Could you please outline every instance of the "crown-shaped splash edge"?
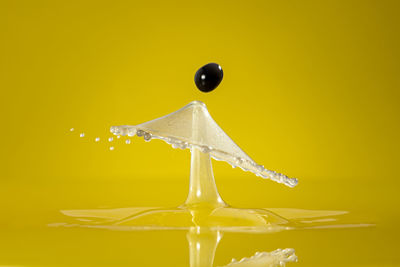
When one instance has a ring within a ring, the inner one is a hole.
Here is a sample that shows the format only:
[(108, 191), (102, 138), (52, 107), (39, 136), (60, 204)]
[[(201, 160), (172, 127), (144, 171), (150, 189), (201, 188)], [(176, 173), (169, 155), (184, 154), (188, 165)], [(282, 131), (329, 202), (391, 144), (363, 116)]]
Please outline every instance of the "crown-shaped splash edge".
[(278, 182), (290, 187), (296, 186), (298, 182), (296, 178), (290, 178), (285, 175), (264, 168), (264, 166), (258, 164), (253, 160), (237, 145), (232, 140), (218, 125), (212, 118), (207, 109), (206, 105), (199, 101), (193, 101), (179, 110), (162, 117), (134, 126), (129, 125), (115, 126), (111, 126), (111, 132), (116, 135), (138, 136), (143, 137), (146, 142), (152, 139), (160, 139), (172, 145), (173, 148), (190, 149), (196, 148), (205, 153), (209, 153), (214, 160), (225, 161), (234, 167), (238, 167), (245, 171), (249, 171), (260, 177)]

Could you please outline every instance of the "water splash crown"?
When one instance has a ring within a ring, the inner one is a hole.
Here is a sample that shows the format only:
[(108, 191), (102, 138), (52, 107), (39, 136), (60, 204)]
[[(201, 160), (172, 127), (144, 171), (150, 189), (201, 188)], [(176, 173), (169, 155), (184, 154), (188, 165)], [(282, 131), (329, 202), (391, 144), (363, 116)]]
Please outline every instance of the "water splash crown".
[(217, 160), (224, 161), (235, 167), (239, 167), (244, 170), (252, 172), (258, 176), (292, 187), (297, 186), (297, 179), (269, 170), (258, 164), (247, 155), (218, 125), (213, 119), (207, 109), (206, 105), (200, 101), (193, 101), (182, 108), (174, 112), (159, 118), (134, 126), (127, 125), (111, 127), (111, 132), (116, 135), (141, 136), (148, 142), (153, 138), (163, 140), (174, 147), (183, 149), (188, 148), (192, 149), (196, 148), (205, 153), (209, 153), (211, 157)]

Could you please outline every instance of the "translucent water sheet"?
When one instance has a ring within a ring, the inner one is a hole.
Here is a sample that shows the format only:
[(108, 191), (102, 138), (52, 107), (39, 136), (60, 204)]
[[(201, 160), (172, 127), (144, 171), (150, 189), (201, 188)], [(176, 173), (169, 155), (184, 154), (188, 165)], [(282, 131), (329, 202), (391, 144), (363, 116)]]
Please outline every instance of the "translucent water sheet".
[(239, 167), (244, 170), (252, 172), (258, 176), (292, 187), (296, 186), (298, 181), (294, 178), (290, 178), (285, 175), (269, 170), (258, 164), (253, 160), (237, 145), (232, 140), (218, 125), (213, 119), (209, 113), (205, 104), (199, 101), (194, 101), (178, 110), (165, 116), (134, 126), (127, 125), (111, 127), (111, 132), (116, 135), (125, 135), (132, 136), (136, 135), (144, 138), (144, 140), (149, 141), (154, 138), (163, 140), (175, 148), (187, 149), (198, 150), (209, 155), (216, 160), (224, 161), (235, 167)]

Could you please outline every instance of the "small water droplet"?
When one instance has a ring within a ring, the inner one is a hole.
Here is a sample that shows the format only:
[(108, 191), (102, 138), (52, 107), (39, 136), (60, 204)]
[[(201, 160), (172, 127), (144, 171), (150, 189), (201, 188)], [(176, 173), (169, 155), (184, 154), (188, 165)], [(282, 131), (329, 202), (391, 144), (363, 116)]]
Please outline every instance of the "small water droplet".
[(110, 130), (112, 134), (113, 133), (115, 135), (120, 134), (121, 130), (120, 127), (114, 126), (112, 126)]
[(117, 135), (117, 139), (118, 139), (122, 136), (119, 135)]
[(131, 128), (129, 129), (128, 130), (128, 134), (127, 135), (132, 137), (133, 136), (136, 134), (136, 129), (135, 128)]
[(137, 133), (136, 133), (138, 137), (140, 137), (144, 135), (144, 131), (140, 130), (137, 130)]
[(85, 135), (86, 134), (82, 133), (81, 132), (80, 137), (84, 137)]
[(146, 132), (143, 136), (145, 141), (150, 141), (152, 136), (151, 135), (151, 134)]
[(130, 138), (129, 140), (128, 138), (125, 142), (126, 144), (130, 144), (131, 142)]
[(74, 131), (74, 128), (71, 128), (70, 130), (71, 132)]
[(98, 138), (97, 136), (95, 139), (95, 142), (99, 142), (100, 140), (99, 136)]
[(107, 139), (109, 140), (107, 141), (112, 142), (113, 141), (113, 137), (111, 137)]
[(110, 151), (114, 150), (114, 148), (112, 145), (110, 148), (109, 146), (109, 150), (112, 150)]
[(182, 149), (186, 149), (188, 147), (188, 143), (184, 142), (183, 142), (180, 147)]
[(202, 146), (201, 149), (202, 152), (205, 153), (209, 153), (210, 152), (210, 148), (206, 146)]
[(243, 163), (243, 160), (241, 158), (237, 157), (236, 156), (234, 160), (237, 165), (239, 165)]

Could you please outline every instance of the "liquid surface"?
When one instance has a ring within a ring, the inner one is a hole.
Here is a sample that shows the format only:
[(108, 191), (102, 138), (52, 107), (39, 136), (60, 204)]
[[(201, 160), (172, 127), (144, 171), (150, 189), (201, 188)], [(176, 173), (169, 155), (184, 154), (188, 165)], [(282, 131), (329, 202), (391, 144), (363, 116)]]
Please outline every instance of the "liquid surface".
[[(137, 181), (125, 182), (112, 180), (95, 183), (72, 180), (61, 185), (57, 183), (32, 183), (23, 187), (14, 183), (3, 183), (0, 190), (2, 202), (0, 258), (0, 266), (279, 266), (272, 254), (282, 258), (284, 254), (280, 249), (289, 254), (286, 259), (293, 253), (298, 259), (297, 263), (294, 256), (287, 261), (287, 266), (397, 266), (399, 258), (397, 253), (398, 227), (398, 217), (393, 206), (381, 206), (382, 201), (387, 201), (395, 194), (394, 189), (380, 183), (367, 188), (360, 188), (357, 183), (345, 182), (350, 194), (343, 194), (343, 184), (306, 181), (302, 191), (282, 191), (280, 198), (273, 194), (261, 199), (256, 195), (265, 195), (266, 187), (255, 178), (244, 185), (240, 179), (222, 180), (221, 193), (237, 207), (254, 207), (261, 204), (268, 210), (301, 223), (302, 227), (289, 230), (264, 232), (227, 231), (204, 228), (172, 229), (131, 229), (112, 227), (110, 222), (123, 218), (130, 213), (141, 213), (139, 206), (154, 206), (158, 201), (153, 197), (165, 198), (165, 206), (176, 206), (186, 194), (188, 184), (174, 181), (165, 181), (161, 179), (142, 179), (138, 177)], [(195, 259), (197, 244), (208, 249), (199, 252), (202, 260), (211, 258), (212, 262), (190, 263)], [(244, 193), (246, 198), (239, 198), (236, 193), (242, 189), (253, 194)], [(90, 225), (92, 220), (103, 227), (80, 227), (84, 225)], [(365, 198), (365, 194), (375, 194), (377, 201)], [(286, 199), (289, 194), (299, 200), (295, 203)], [(196, 229), (201, 229), (201, 233), (196, 235)], [(120, 218), (115, 217), (119, 212)]]

